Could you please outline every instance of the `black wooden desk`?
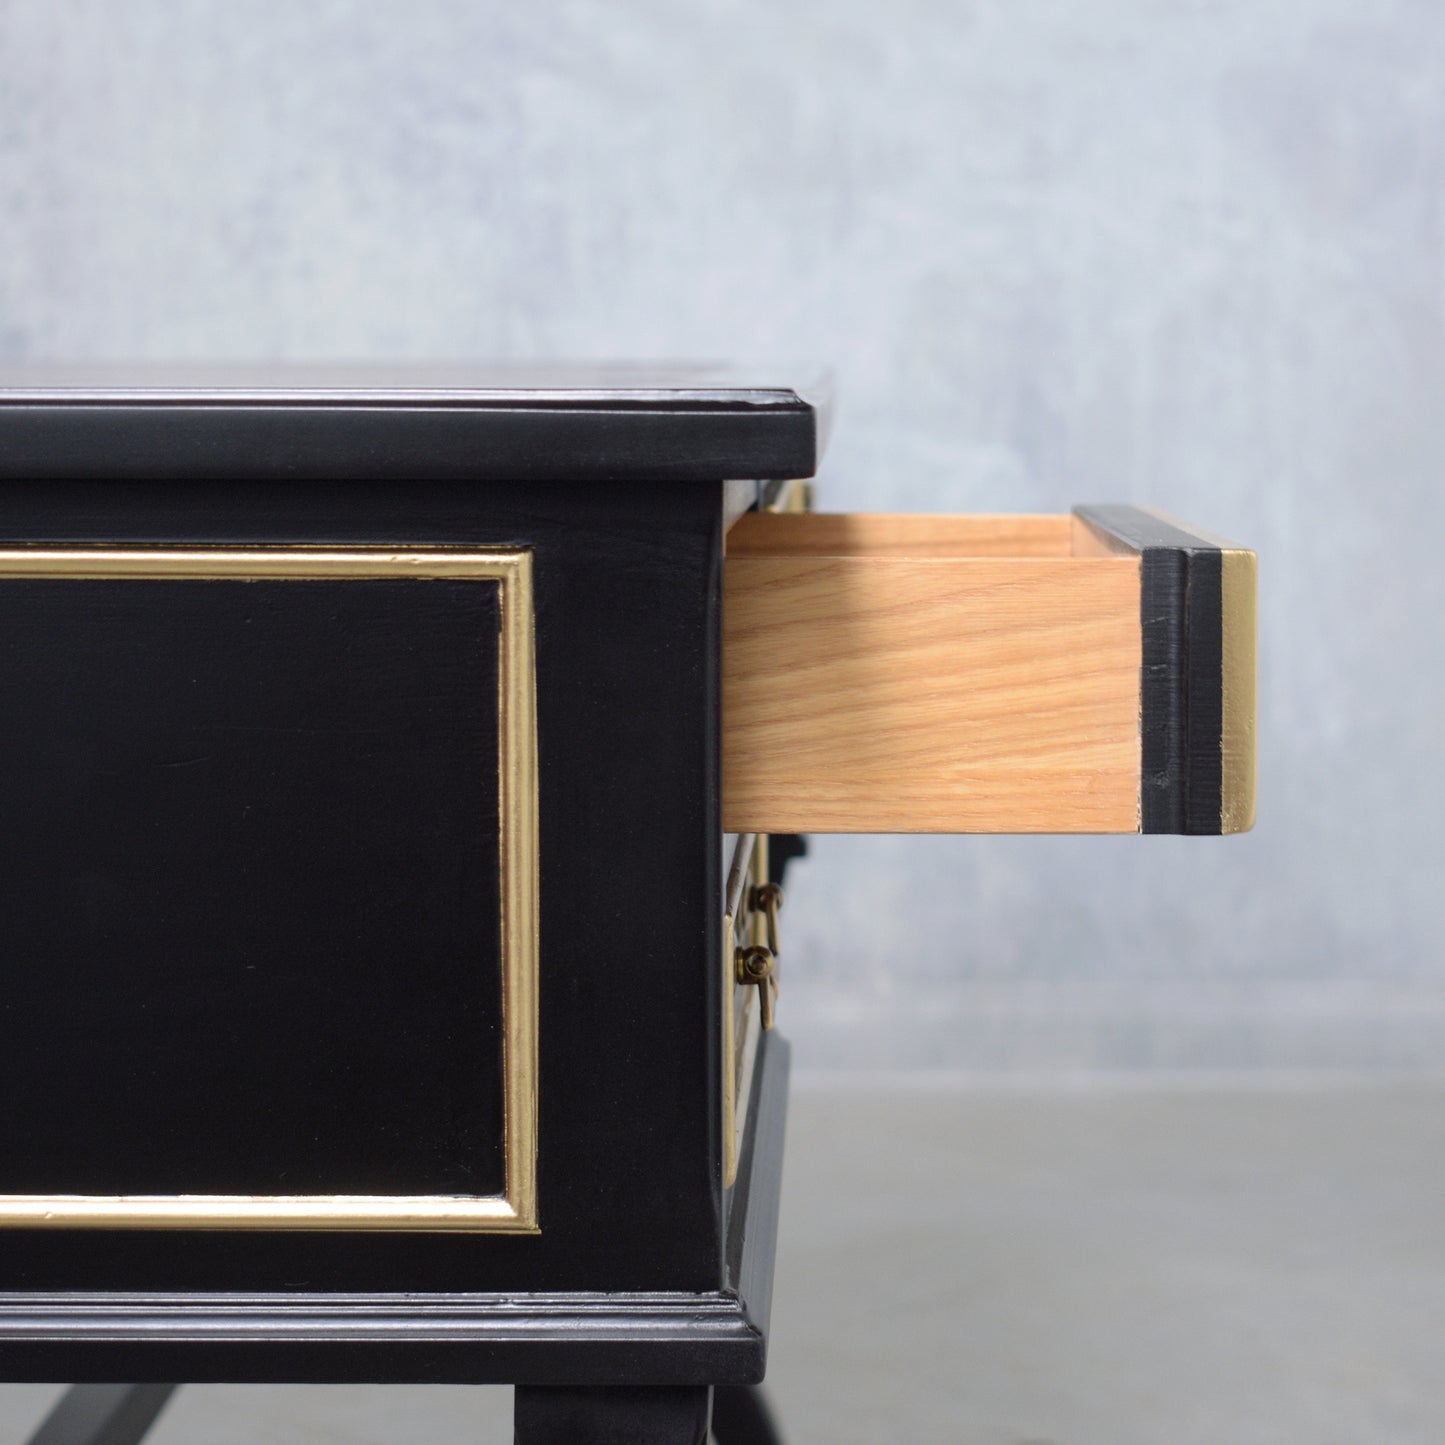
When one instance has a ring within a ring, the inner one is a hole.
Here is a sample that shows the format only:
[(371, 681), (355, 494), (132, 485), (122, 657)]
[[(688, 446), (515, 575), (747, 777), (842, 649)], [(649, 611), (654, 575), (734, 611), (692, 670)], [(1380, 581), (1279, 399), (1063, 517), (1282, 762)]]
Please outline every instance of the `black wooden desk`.
[[(8, 373), (0, 384), (0, 1379), (88, 1381), (447, 1381), (515, 1383), (519, 1441), (698, 1441), (706, 1434), (713, 1389), (752, 1385), (764, 1375), (786, 1095), (787, 1047), (776, 1031), (779, 874), (795, 835), (816, 827), (1230, 831), (1252, 808), (1252, 556), (1147, 516), (1104, 512), (1011, 527), (856, 528), (840, 541), (826, 519), (791, 518), (815, 469), (826, 414), (808, 394), (707, 372), (185, 372)], [(62, 1408), (45, 1440), (138, 1439), (164, 1392), (83, 1392)], [(719, 1435), (763, 1437), (745, 1395), (720, 1396)], [(935, 703), (898, 711), (898, 683)]]

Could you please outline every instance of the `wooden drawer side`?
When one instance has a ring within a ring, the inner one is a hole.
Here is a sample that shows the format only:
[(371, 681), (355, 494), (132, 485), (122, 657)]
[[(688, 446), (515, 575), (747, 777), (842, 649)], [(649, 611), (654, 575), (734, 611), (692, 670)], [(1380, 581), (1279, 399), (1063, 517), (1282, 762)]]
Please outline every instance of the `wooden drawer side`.
[[(1068, 519), (1020, 519), (1042, 525), (1007, 528), (1032, 555), (948, 555), (970, 546), (989, 552), (979, 537), (933, 535), (929, 555), (913, 555), (905, 533), (927, 519), (870, 519), (904, 527), (851, 526), (855, 545), (871, 529), (877, 550), (825, 556), (817, 546), (767, 555), (757, 535), (776, 520), (797, 539), (816, 518), (765, 518), (726, 563), (724, 630), (724, 827), (734, 832), (1134, 832), (1139, 828), (1140, 567), (1133, 556), (1068, 556)], [(829, 518), (812, 536), (850, 531)]]

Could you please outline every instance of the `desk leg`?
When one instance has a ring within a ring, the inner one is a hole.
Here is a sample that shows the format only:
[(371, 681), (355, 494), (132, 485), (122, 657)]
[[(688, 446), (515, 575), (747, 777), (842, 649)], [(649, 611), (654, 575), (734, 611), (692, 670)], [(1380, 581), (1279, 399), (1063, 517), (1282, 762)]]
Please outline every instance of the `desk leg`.
[(712, 1391), (708, 1388), (550, 1388), (517, 1386), (514, 1394), (515, 1445), (707, 1445)]
[(781, 1437), (760, 1386), (718, 1386), (714, 1391), (711, 1430), (716, 1445), (781, 1445)]
[(173, 1384), (115, 1385), (109, 1384), (76, 1384), (66, 1392), (30, 1439), (29, 1445), (135, 1445), (142, 1440), (176, 1388)]

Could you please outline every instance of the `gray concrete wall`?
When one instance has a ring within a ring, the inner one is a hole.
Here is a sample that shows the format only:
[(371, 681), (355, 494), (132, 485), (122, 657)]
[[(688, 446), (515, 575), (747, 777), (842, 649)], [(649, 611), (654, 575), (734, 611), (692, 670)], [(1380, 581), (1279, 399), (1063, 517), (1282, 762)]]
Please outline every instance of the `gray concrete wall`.
[(0, 357), (819, 357), (836, 367), (842, 404), (822, 497), (834, 509), (1049, 510), (1083, 500), (1148, 501), (1257, 546), (1262, 560), (1261, 825), (1244, 840), (823, 839), (793, 889), (784, 1018), (805, 1066), (947, 1069), (1438, 1068), (1445, 1064), (1445, 953), (1441, 947), (1442, 500), (1445, 453), (1445, 10), (1431, 0), (957, 0), (533, 4), (0, 0)]

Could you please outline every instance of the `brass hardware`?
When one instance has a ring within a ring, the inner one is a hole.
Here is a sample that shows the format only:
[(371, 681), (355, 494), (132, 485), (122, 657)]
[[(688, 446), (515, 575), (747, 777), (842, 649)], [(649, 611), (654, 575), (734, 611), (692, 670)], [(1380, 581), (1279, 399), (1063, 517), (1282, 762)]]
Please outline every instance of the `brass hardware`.
[(814, 502), (814, 488), (811, 482), (801, 479), (771, 481), (763, 484), (759, 498), (759, 510), (766, 512), (794, 514), (813, 511)]
[(533, 578), (530, 548), (282, 547), (136, 547), (7, 548), (0, 551), (0, 576), (83, 579), (325, 579), (379, 577), (459, 578), (499, 584), (501, 605), (498, 663), (500, 889), (503, 961), (503, 1037), (505, 1192), (499, 1196), (437, 1195), (346, 1195), (258, 1196), (236, 1195), (54, 1196), (0, 1193), (0, 1227), (120, 1229), (504, 1232), (538, 1234), (537, 1174), (538, 982), (538, 776)]
[(752, 938), (752, 917), (746, 906), (747, 889), (756, 873), (760, 853), (766, 853), (766, 839), (748, 833), (737, 837), (724, 889), (725, 909), (721, 954), (723, 985), (722, 1111), (723, 1115), (723, 1185), (730, 1188), (735, 1182), (750, 1090), (751, 1071), (759, 1029), (746, 1002), (740, 1003), (742, 992), (737, 980), (734, 953), (739, 939)]
[[(747, 898), (752, 924), (751, 932), (752, 946), (738, 951), (737, 962), (739, 981), (758, 988), (761, 1025), (764, 1030), (772, 1030), (774, 1019), (774, 1006), (778, 991), (778, 962), (780, 955), (778, 916), (783, 902), (783, 891), (776, 882), (764, 881), (750, 887)], [(766, 863), (755, 875), (766, 879)]]
[(774, 966), (776, 957), (768, 947), (760, 945), (737, 949), (735, 955), (736, 974), (738, 983), (758, 988), (761, 1024), (765, 1031), (772, 1030), (774, 1019), (774, 1000), (777, 988)]
[(724, 888), (723, 949), (723, 1068), (722, 1091), (724, 1187), (731, 1187), (735, 1181), (760, 1035), (773, 1027), (778, 993), (778, 914), (783, 902), (782, 888), (769, 880), (768, 836), (743, 833), (736, 840)]
[(765, 946), (752, 946), (735, 952), (738, 981), (745, 984), (754, 984), (771, 977), (773, 966), (773, 955)]
[(752, 887), (748, 900), (750, 909), (766, 914), (767, 946), (775, 956), (780, 953), (778, 922), (778, 916), (783, 903), (783, 892), (779, 884), (772, 881)]

